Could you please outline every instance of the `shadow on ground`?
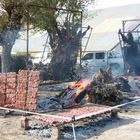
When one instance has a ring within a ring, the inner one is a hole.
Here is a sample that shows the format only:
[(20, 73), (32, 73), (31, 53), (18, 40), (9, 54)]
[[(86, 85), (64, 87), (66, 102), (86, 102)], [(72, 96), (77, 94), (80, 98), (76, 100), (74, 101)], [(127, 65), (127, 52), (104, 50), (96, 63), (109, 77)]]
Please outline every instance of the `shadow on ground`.
[[(119, 127), (123, 125), (126, 125), (131, 124), (137, 121), (136, 119), (130, 118), (127, 117), (127, 118), (124, 117), (113, 119), (110, 117), (108, 116), (104, 118), (105, 119), (100, 118), (95, 121), (92, 121), (84, 125), (79, 126), (75, 126), (75, 128), (76, 136), (77, 140), (84, 140), (92, 137), (96, 137), (96, 138), (104, 132), (111, 129)], [(59, 140), (71, 140), (75, 139), (73, 137), (72, 127), (68, 126), (64, 127), (61, 131), (61, 135)]]

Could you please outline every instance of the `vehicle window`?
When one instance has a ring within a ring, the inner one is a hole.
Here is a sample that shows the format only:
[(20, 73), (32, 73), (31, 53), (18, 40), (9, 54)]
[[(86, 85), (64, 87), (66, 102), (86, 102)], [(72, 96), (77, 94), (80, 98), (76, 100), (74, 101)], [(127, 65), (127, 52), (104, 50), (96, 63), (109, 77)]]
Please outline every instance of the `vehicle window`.
[(95, 55), (95, 59), (104, 59), (105, 57), (105, 53), (96, 53)]
[(82, 60), (86, 60), (93, 59), (93, 53), (89, 53), (85, 55), (82, 59)]
[(51, 58), (52, 57), (52, 53), (48, 53), (47, 58)]
[(111, 52), (109, 53), (108, 54), (108, 58), (113, 58), (113, 53)]
[(108, 58), (119, 58), (123, 56), (119, 53), (117, 52), (111, 52), (108, 54)]

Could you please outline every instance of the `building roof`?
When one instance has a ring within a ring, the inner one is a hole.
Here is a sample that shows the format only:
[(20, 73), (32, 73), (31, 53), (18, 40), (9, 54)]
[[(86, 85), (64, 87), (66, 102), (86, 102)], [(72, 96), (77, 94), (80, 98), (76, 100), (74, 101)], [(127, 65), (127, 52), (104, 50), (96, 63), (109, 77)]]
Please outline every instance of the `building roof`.
[[(90, 11), (89, 16), (89, 18), (84, 22), (84, 26), (86, 26), (90, 25), (93, 29), (88, 45), (86, 51), (95, 51), (99, 50), (100, 51), (105, 50), (109, 50), (115, 46), (119, 41), (118, 35), (118, 31), (121, 27), (122, 29), (122, 20), (139, 19), (140, 19), (140, 3), (138, 4), (129, 5), (125, 6), (121, 6), (110, 8), (103, 9)], [(129, 25), (129, 29), (134, 27), (134, 23), (134, 22), (130, 24)], [(136, 24), (135, 25), (139, 23), (135, 23)]]

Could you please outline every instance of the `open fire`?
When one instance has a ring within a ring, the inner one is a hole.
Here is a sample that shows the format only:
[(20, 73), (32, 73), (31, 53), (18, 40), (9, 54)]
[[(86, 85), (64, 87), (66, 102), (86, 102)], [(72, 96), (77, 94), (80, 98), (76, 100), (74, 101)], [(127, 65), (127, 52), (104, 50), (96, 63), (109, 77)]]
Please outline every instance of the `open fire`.
[(120, 103), (123, 99), (122, 92), (127, 89), (128, 92), (130, 89), (128, 85), (128, 81), (122, 77), (118, 79), (117, 80), (112, 77), (111, 76), (110, 72), (103, 70), (101, 70), (92, 80), (92, 81), (85, 79), (80, 79), (74, 83), (70, 85), (60, 93), (60, 94), (53, 97), (50, 97), (44, 100), (39, 101), (38, 105), (41, 109), (50, 110), (48, 111), (61, 109), (68, 108), (73, 108), (77, 106), (84, 105), (87, 103), (101, 104), (104, 105), (116, 105)]
[(66, 90), (62, 92), (59, 96), (61, 99), (64, 99), (62, 104), (63, 108), (68, 108), (73, 107), (77, 105), (82, 102), (92, 102), (92, 97), (89, 90), (91, 85), (91, 82), (87, 80), (83, 80), (81, 79), (79, 80), (73, 84), (69, 86)]

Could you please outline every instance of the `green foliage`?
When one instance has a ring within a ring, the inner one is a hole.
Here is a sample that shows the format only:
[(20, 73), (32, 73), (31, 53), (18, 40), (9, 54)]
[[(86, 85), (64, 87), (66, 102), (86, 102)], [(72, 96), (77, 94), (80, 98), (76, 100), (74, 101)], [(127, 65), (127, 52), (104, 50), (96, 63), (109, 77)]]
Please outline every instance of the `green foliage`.
[[(60, 10), (61, 8), (69, 10), (79, 10), (80, 8), (80, 4), (75, 0), (44, 0), (32, 0), (32, 3), (36, 5), (43, 6), (44, 6), (44, 8), (36, 7), (30, 7), (30, 22), (35, 28), (43, 30), (51, 31), (55, 29), (59, 21), (58, 22), (58, 17), (62, 16), (62, 14), (66, 16), (68, 14), (74, 13), (74, 14), (76, 13), (72, 11), (68, 12), (64, 11), (66, 10)], [(65, 23), (65, 18), (64, 21)]]
[[(5, 29), (6, 28), (11, 29), (23, 25), (27, 22), (28, 6), (26, 5), (30, 4), (44, 6), (49, 7), (47, 8), (31, 7), (29, 7), (29, 12), (30, 12), (29, 16), (30, 24), (33, 25), (34, 28), (38, 30), (45, 30), (49, 31), (53, 29), (57, 26), (57, 18), (65, 11), (60, 10), (56, 10), (53, 8), (62, 8), (72, 10), (79, 10), (80, 8), (80, 4), (79, 0), (28, 0), (1, 0), (3, 7), (6, 12), (0, 18), (3, 20), (0, 20), (1, 26), (0, 24), (0, 29), (1, 31)], [(71, 11), (70, 13), (72, 13)], [(65, 13), (66, 15), (66, 12)]]
[(6, 25), (7, 25), (8, 21), (8, 13), (7, 15), (6, 11), (2, 10), (4, 11), (0, 11), (1, 12), (0, 15), (0, 22), (1, 20), (0, 25), (0, 30), (1, 32)]
[(1, 1), (3, 9), (6, 11), (7, 15), (7, 21), (8, 21), (6, 25), (6, 26), (3, 27), (3, 30), (8, 29), (6, 30), (12, 29), (18, 27), (20, 27), (21, 26), (23, 21), (22, 22), (22, 18), (26, 15), (26, 8), (27, 2), (23, 0), (2, 0), (2, 3)]
[[(0, 45), (7, 49), (5, 49), (5, 53), (10, 52), (17, 38), (19, 37), (19, 31), (20, 31), (22, 27), (26, 25), (28, 19), (29, 19), (29, 23), (31, 28), (38, 31), (42, 31), (44, 30), (48, 32), (49, 36), (50, 43), (52, 50), (55, 50), (55, 48), (61, 48), (61, 46), (71, 46), (71, 43), (67, 44), (68, 41), (73, 40), (78, 30), (78, 27), (76, 27), (78, 24), (76, 16), (80, 16), (73, 10), (77, 10), (76, 11), (80, 9), (80, 5), (82, 0), (1, 0), (2, 6), (5, 11), (0, 18), (3, 20), (0, 20)], [(10, 68), (6, 68), (10, 63), (10, 60), (9, 60), (5, 62), (7, 63), (9, 62), (3, 69), (8, 69)], [(60, 8), (71, 10), (68, 13), (64, 10), (60, 10)], [(40, 8), (38, 7), (39, 5), (44, 6), (46, 6), (44, 8)], [(37, 7), (33, 6), (29, 6), (29, 4), (36, 5), (38, 5)], [(6, 55), (4, 55), (3, 56), (3, 60), (6, 60)], [(65, 39), (63, 42), (63, 37), (66, 32)], [(75, 31), (73, 34), (73, 29), (75, 29)], [(80, 46), (78, 45), (76, 43), (76, 46)], [(9, 54), (11, 53), (7, 54), (8, 55), (11, 55)], [(68, 32), (71, 31), (71, 33)], [(29, 9), (29, 14), (28, 12)], [(77, 23), (74, 22), (76, 21)], [(4, 67), (4, 62), (3, 65)]]

